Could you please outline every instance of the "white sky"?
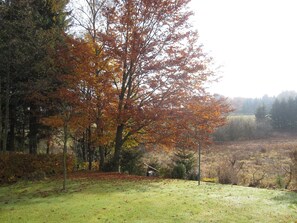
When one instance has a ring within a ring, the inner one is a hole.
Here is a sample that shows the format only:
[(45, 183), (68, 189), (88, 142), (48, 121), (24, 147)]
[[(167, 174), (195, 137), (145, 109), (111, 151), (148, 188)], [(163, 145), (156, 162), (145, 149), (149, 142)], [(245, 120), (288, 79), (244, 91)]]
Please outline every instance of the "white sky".
[(220, 70), (222, 78), (219, 83), (214, 85), (211, 89), (214, 93), (219, 93), (229, 97), (241, 96), (244, 97), (261, 97), (265, 94), (271, 96), (276, 95), (285, 90), (297, 90), (297, 0), (192, 0), (191, 7), (195, 12), (194, 25), (198, 30), (201, 42), (204, 46), (204, 50), (212, 56), (216, 65), (223, 66)]

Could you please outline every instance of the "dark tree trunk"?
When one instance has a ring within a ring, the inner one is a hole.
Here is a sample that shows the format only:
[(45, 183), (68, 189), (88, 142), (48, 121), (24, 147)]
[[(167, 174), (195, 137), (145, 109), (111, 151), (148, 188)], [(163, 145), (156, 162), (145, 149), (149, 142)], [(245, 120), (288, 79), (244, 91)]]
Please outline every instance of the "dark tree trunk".
[(103, 146), (99, 146), (99, 158), (100, 156), (99, 165), (99, 171), (103, 171), (105, 159), (105, 150)]
[(21, 150), (24, 151), (25, 149), (25, 134), (26, 126), (25, 122), (26, 124), (25, 116), (24, 114), (24, 118), (21, 129), (21, 142), (20, 140)]
[(66, 188), (67, 172), (67, 149), (68, 133), (68, 126), (66, 122), (65, 121), (63, 129), (64, 133), (63, 148), (63, 189), (65, 192)]
[(91, 127), (89, 126), (87, 130), (87, 142), (88, 158), (88, 169), (91, 170), (92, 170), (93, 153), (92, 149), (91, 140)]
[(122, 124), (117, 127), (115, 142), (115, 150), (113, 160), (113, 171), (117, 171), (120, 172), (120, 163), (121, 153), (123, 142), (123, 136), (124, 124)]
[(50, 139), (47, 140), (46, 154), (48, 155), (50, 152)]
[(0, 153), (3, 149), (2, 142), (2, 116), (3, 118), (2, 113), (2, 78), (0, 75)]
[(37, 154), (37, 138), (38, 130), (37, 113), (37, 106), (33, 105), (30, 107), (29, 122), (29, 153), (32, 154)]
[(10, 109), (9, 111), (10, 97), (10, 83), (9, 85), (10, 79), (10, 71), (8, 71), (6, 83), (5, 103), (5, 112), (4, 123), (3, 140), (3, 151), (6, 152), (7, 150), (7, 141), (8, 137), (9, 121), (9, 115)]
[(93, 156), (93, 153), (91, 149), (89, 149), (88, 156), (88, 170), (92, 170), (92, 162), (93, 158), (92, 160)]
[(9, 150), (11, 151), (15, 151), (15, 131), (16, 115), (16, 108), (12, 107), (11, 106), (10, 113), (10, 130), (8, 136), (8, 140)]
[(83, 162), (86, 162), (86, 135), (84, 131), (83, 136), (81, 147), (82, 151), (82, 156)]

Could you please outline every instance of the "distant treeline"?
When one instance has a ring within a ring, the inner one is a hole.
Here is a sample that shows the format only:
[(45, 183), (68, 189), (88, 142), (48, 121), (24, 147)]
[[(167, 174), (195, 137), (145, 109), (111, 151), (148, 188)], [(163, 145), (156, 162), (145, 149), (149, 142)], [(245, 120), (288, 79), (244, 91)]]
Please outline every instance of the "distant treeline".
[(263, 106), (264, 104), (266, 111), (270, 111), (272, 108), (272, 106), (276, 99), (281, 100), (287, 100), (290, 98), (294, 98), (297, 96), (297, 92), (293, 91), (285, 91), (276, 96), (270, 97), (272, 96), (265, 95), (261, 98), (245, 98), (237, 97), (229, 99), (230, 103), (235, 110), (234, 110), (233, 114), (236, 115), (254, 115), (259, 107)]
[(261, 98), (234, 98), (230, 99), (230, 102), (233, 108), (235, 109), (233, 113), (235, 115), (254, 115), (258, 107), (265, 105), (266, 109), (269, 110), (271, 109), (272, 105), (276, 98), (274, 97), (270, 97), (266, 95)]
[(297, 130), (297, 97), (294, 98), (284, 99), (280, 100), (276, 99), (272, 106), (272, 108), (270, 114), (271, 119), (271, 123), (274, 129), (279, 130)]
[(227, 141), (246, 140), (264, 138), (271, 135), (273, 131), (297, 131), (297, 96), (296, 92), (284, 92), (276, 97), (271, 97), (265, 96), (261, 99), (248, 99), (238, 98), (230, 100), (235, 110), (233, 114), (228, 119), (227, 124), (217, 129), (212, 138), (216, 141)]

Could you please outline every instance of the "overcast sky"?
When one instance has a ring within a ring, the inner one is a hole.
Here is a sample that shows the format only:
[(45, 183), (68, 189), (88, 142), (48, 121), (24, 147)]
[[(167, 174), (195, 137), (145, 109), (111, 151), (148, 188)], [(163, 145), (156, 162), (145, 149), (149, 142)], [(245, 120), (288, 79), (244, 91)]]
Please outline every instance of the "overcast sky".
[(265, 94), (271, 96), (276, 95), (285, 90), (297, 90), (297, 0), (192, 0), (191, 7), (195, 12), (194, 25), (198, 30), (201, 43), (203, 43), (205, 51), (209, 53), (214, 59), (215, 64), (218, 66), (223, 65), (220, 69), (222, 80), (211, 89), (216, 93), (219, 93), (229, 97), (241, 96), (246, 97), (261, 97)]

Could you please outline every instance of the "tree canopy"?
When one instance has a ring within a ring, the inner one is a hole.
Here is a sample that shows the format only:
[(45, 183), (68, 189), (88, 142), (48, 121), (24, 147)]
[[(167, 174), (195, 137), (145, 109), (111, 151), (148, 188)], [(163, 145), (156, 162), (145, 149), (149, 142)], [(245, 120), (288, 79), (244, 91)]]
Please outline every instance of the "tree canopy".
[[(190, 149), (195, 147), (199, 141), (208, 141), (211, 133), (225, 122), (226, 114), (231, 110), (225, 100), (207, 93), (206, 85), (216, 78), (209, 66), (211, 59), (203, 51), (202, 46), (198, 44), (198, 33), (192, 27), (188, 19), (193, 15), (188, 5), (190, 0), (108, 0), (104, 1), (86, 0), (82, 6), (73, 5), (66, 8), (68, 1), (48, 0), (37, 1), (29, 0), (21, 1), (1, 1), (0, 10), (1, 28), (0, 57), (1, 87), (0, 116), (1, 150), (27, 150), (32, 153), (38, 153), (38, 143), (40, 139), (53, 140), (59, 130), (64, 129), (64, 151), (66, 153), (67, 139), (71, 137), (76, 146), (76, 151), (83, 160), (88, 160), (90, 166), (96, 152), (99, 153), (101, 170), (108, 164), (111, 170), (118, 170), (121, 162), (121, 155), (124, 148), (133, 147), (143, 144), (165, 144), (174, 147), (182, 146)], [(76, 35), (66, 32), (69, 14), (67, 10), (72, 11), (73, 21), (84, 29), (83, 35)]]

